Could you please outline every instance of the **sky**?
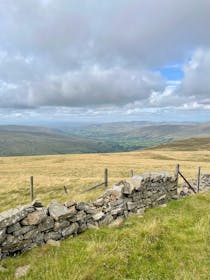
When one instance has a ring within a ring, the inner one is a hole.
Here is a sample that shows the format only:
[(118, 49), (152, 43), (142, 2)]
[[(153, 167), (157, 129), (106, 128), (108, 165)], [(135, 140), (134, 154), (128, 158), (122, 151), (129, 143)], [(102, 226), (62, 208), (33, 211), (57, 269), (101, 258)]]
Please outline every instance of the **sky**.
[(17, 123), (25, 123), (38, 124), (46, 122), (52, 123), (60, 121), (71, 122), (93, 122), (142, 120), (157, 121), (196, 121), (201, 122), (210, 121), (210, 38), (209, 34), (210, 18), (210, 0), (202, 0), (84, 0), (0, 0), (0, 124)]

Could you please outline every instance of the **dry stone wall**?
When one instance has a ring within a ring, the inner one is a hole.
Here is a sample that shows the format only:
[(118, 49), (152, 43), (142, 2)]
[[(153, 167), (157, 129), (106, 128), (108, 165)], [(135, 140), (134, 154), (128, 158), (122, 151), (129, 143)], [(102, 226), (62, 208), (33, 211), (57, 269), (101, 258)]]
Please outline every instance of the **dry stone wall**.
[[(192, 190), (186, 183), (181, 186), (178, 190), (178, 193), (179, 197), (183, 197), (195, 194), (196, 193), (198, 192), (197, 180), (190, 180), (189, 182), (195, 191), (195, 193)], [(210, 190), (210, 174), (203, 174), (200, 179), (199, 191), (201, 191)]]
[(46, 243), (50, 240), (59, 240), (79, 234), (90, 228), (97, 228), (102, 225), (107, 225), (122, 217), (125, 218), (131, 213), (143, 213), (146, 208), (153, 207), (164, 203), (172, 199), (177, 199), (177, 188), (175, 178), (166, 173), (146, 173), (139, 176), (134, 176), (128, 181), (122, 181), (113, 187), (109, 189), (95, 201), (90, 203), (82, 202), (66, 202), (64, 205), (56, 201), (52, 201), (49, 207), (44, 207), (40, 201), (35, 201), (31, 205), (21, 206), (4, 212), (0, 214), (0, 259), (28, 251), (34, 247), (42, 245)]

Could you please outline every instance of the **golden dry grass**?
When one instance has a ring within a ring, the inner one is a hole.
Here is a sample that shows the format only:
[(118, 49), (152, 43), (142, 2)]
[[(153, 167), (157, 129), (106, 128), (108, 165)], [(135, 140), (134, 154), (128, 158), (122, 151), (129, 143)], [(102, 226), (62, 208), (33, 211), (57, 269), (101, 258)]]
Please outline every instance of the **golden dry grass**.
[[(197, 167), (201, 166), (203, 172), (210, 172), (210, 151), (190, 151), (149, 150), (124, 153), (102, 154), (63, 155), (49, 156), (18, 157), (0, 158), (0, 211), (1, 211), (20, 204), (25, 204), (30, 202), (30, 195), (29, 191), (30, 181), (30, 176), (34, 175), (35, 197), (41, 199), (43, 203), (47, 204), (50, 200), (55, 199), (62, 201), (71, 200), (84, 200), (88, 201), (93, 199), (105, 190), (103, 187), (87, 193), (81, 194), (81, 191), (90, 186), (99, 183), (103, 181), (103, 173), (106, 166), (109, 170), (109, 187), (120, 180), (128, 178), (132, 168), (137, 175), (143, 172), (158, 171), (167, 171), (173, 173), (176, 164), (180, 163), (182, 171), (187, 178), (196, 178)], [(64, 184), (68, 189), (68, 195), (65, 194), (63, 188)]]
[[(210, 220), (210, 193), (206, 192), (180, 200), (169, 202), (166, 208), (156, 208), (147, 210), (143, 217), (134, 216), (129, 218), (118, 228), (103, 227), (99, 230), (89, 230), (75, 238), (62, 241), (59, 248), (44, 246), (33, 250), (17, 257), (3, 260), (1, 264), (7, 268), (7, 272), (0, 272), (0, 280), (12, 280), (17, 267), (27, 264), (31, 265), (30, 271), (24, 279), (31, 280), (55, 280), (62, 279), (66, 280), (109, 279), (119, 279), (196, 280), (210, 279), (210, 248), (209, 244)], [(30, 202), (29, 187), (30, 175), (34, 176), (36, 196), (46, 204), (53, 198), (61, 201), (70, 200), (92, 200), (104, 191), (103, 187), (84, 194), (79, 193), (89, 186), (102, 181), (105, 166), (109, 169), (110, 186), (122, 179), (128, 178), (131, 168), (137, 173), (156, 171), (165, 171), (174, 172), (176, 163), (180, 163), (181, 170), (187, 178), (195, 178), (198, 166), (202, 166), (202, 171), (210, 173), (210, 152), (201, 151), (185, 152), (165, 150), (147, 150), (127, 153), (48, 156), (5, 158), (0, 158), (0, 211), (16, 205)], [(65, 184), (69, 191), (68, 196), (64, 193), (63, 188)]]

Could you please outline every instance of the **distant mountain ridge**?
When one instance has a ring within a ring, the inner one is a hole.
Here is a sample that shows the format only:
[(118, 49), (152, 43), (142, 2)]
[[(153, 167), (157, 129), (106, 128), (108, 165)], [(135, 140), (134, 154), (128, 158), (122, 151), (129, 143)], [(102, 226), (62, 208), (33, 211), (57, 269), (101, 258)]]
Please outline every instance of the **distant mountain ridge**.
[(0, 132), (20, 132), (35, 133), (52, 134), (64, 134), (64, 132), (63, 131), (56, 128), (51, 128), (39, 126), (35, 126), (17, 125), (0, 125)]
[(119, 147), (107, 143), (103, 141), (93, 140), (73, 135), (74, 136), (67, 135), (63, 132), (55, 129), (51, 129), (43, 127), (21, 126), (0, 126), (0, 156), (14, 156), (37, 155), (46, 155), (80, 153), (89, 153), (106, 152), (112, 150), (119, 149)]
[(116, 123), (94, 124), (72, 126), (62, 126), (53, 128), (33, 126), (14, 125), (0, 126), (0, 156), (44, 155), (51, 154), (92, 153), (115, 152), (129, 151), (147, 148), (164, 144), (170, 143), (174, 141), (195, 137), (199, 137), (210, 136), (210, 122), (201, 124), (192, 123), (176, 124), (141, 122), (120, 122)]
[(124, 151), (128, 151), (132, 150), (145, 148), (178, 140), (192, 137), (197, 136), (206, 136), (210, 135), (210, 122), (201, 124), (197, 123), (182, 123), (184, 124), (174, 123), (170, 124), (166, 123), (134, 122), (124, 122), (120, 123), (111, 123), (90, 125), (80, 128), (72, 130), (70, 128), (69, 132), (78, 135), (92, 139), (110, 141), (110, 139), (113, 143), (117, 143), (122, 146)]

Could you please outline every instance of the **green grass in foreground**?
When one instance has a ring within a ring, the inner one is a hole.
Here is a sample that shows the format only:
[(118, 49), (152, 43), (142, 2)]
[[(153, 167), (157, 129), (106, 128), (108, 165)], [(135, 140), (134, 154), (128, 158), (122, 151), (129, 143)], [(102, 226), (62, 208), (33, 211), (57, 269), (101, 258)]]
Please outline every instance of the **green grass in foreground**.
[(131, 279), (154, 280), (165, 279), (169, 280), (173, 279), (188, 280), (210, 279), (210, 191), (178, 201), (171, 201), (166, 208), (156, 208), (147, 210), (143, 217), (137, 216), (129, 217), (119, 228), (112, 228), (104, 227), (98, 230), (89, 230), (75, 238), (66, 240), (61, 242), (61, 247), (57, 248), (46, 245), (40, 248), (35, 248), (30, 252), (18, 257), (5, 259), (0, 263), (8, 268), (8, 272), (0, 272), (0, 279), (5, 280), (14, 279), (14, 271), (19, 266), (28, 264), (32, 265), (30, 271), (26, 277), (20, 279), (35, 280), (44, 280), (48, 279), (52, 280), (83, 279)]

